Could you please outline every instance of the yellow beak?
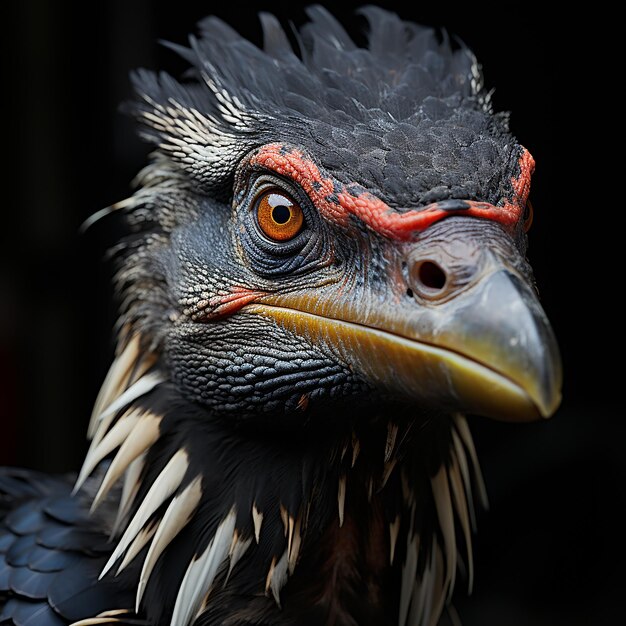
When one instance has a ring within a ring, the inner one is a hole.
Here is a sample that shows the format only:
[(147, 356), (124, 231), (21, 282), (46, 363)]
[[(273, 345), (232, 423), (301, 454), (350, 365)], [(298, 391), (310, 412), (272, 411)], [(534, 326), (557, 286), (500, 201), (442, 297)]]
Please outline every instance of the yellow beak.
[(248, 312), (271, 318), (279, 325), (332, 353), (370, 383), (384, 391), (446, 410), (459, 410), (505, 420), (524, 421), (552, 415), (560, 403), (562, 377), (559, 353), (550, 325), (535, 295), (518, 276), (500, 268), (485, 276), (469, 289), (452, 300), (433, 307), (386, 303), (342, 298), (330, 290), (269, 296), (245, 308)]

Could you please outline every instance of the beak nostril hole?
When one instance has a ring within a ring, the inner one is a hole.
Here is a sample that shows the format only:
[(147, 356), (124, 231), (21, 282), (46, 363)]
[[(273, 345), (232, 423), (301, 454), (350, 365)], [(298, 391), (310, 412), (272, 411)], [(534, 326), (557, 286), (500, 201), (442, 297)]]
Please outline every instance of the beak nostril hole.
[(417, 272), (417, 277), (420, 283), (427, 289), (431, 291), (440, 291), (445, 287), (447, 279), (446, 273), (444, 271), (438, 264), (432, 261), (424, 261), (419, 264)]

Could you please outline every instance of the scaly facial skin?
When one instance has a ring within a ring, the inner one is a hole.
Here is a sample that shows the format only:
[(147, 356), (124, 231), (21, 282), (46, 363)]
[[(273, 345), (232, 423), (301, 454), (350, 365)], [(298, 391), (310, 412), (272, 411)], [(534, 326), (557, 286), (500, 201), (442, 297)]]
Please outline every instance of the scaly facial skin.
[[(467, 209), (449, 210), (428, 228), (396, 238), (376, 232), (356, 216), (341, 222), (318, 210), (302, 186), (285, 176), (245, 165), (240, 169), (232, 207), (198, 205), (196, 219), (174, 229), (166, 256), (160, 259), (166, 277), (167, 297), (179, 311), (166, 334), (166, 354), (173, 378), (184, 393), (219, 413), (231, 414), (240, 419), (262, 416), (264, 422), (273, 415), (284, 428), (283, 417), (295, 427), (301, 422), (292, 415), (306, 415), (307, 420), (333, 402), (347, 401), (374, 407), (407, 402), (448, 412), (467, 411), (501, 419), (524, 420), (550, 415), (558, 405), (561, 373), (556, 342), (534, 292), (530, 268), (523, 258), (524, 238), (518, 222), (510, 229), (494, 220), (467, 216)], [(272, 193), (292, 200), (302, 215), (296, 235), (286, 240), (272, 240), (262, 230), (259, 220), (259, 198)]]

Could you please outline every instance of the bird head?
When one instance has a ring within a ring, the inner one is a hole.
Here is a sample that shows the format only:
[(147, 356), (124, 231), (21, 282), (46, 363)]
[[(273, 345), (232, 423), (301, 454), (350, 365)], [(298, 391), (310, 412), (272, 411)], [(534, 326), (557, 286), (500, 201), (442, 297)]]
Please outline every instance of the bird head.
[[(161, 524), (142, 567), (137, 598), (137, 611), (153, 571), (181, 580), (171, 623), (186, 624), (201, 609), (222, 561), (249, 558), (249, 566), (231, 582), (256, 594), (257, 572), (277, 600), (302, 551), (316, 549), (305, 537), (323, 537), (334, 520), (346, 518), (346, 476), (352, 476), (353, 517), (363, 502), (374, 502), (368, 528), (388, 528), (392, 564), (397, 536), (407, 536), (399, 614), (404, 625), (410, 607), (427, 624), (423, 607), (410, 600), (417, 573), (423, 586), (452, 590), (455, 566), (453, 502), (471, 555), (469, 519), (473, 448), (461, 411), (507, 420), (529, 420), (552, 414), (560, 401), (561, 370), (555, 339), (538, 299), (525, 253), (531, 208), (528, 199), (534, 160), (510, 133), (507, 116), (494, 113), (474, 56), (463, 46), (373, 7), (363, 11), (369, 23), (368, 48), (358, 47), (326, 10), (311, 8), (296, 53), (275, 18), (263, 14), (264, 46), (258, 49), (217, 19), (206, 19), (188, 48), (173, 46), (192, 66), (184, 82), (143, 70), (133, 75), (138, 100), (131, 106), (144, 138), (156, 148), (149, 166), (139, 175), (137, 193), (116, 207), (123, 210), (132, 232), (118, 247), (121, 261), (116, 283), (122, 299), (118, 355), (96, 403), (90, 429), (92, 442), (78, 485), (118, 446), (93, 505), (101, 503), (124, 474), (117, 519), (111, 532), (120, 539), (104, 574), (124, 555), (122, 570)], [(166, 547), (173, 534), (186, 558), (169, 556)], [(413, 540), (425, 531), (420, 550)]]
[[(203, 23), (203, 37), (184, 53), (197, 72), (198, 83), (182, 86), (166, 76), (140, 73), (135, 82), (140, 99), (135, 109), (148, 140), (158, 145), (158, 155), (143, 177), (144, 188), (130, 211), (150, 225), (126, 263), (135, 277), (122, 286), (134, 301), (128, 311), (157, 343), (169, 374), (183, 394), (217, 413), (299, 427), (339, 402), (379, 409), (381, 405), (406, 403), (517, 420), (552, 414), (559, 401), (560, 374), (555, 340), (537, 298), (525, 252), (533, 158), (509, 132), (506, 117), (493, 115), (474, 58), (464, 49), (453, 51), (430, 31), (407, 31), (395, 49), (377, 50), (377, 43), (386, 36), (370, 9), (371, 50), (358, 49), (335, 23), (317, 12), (317, 20), (303, 32), (303, 59), (297, 58), (275, 21), (265, 15), (265, 51), (258, 50), (212, 19)], [(143, 297), (142, 284), (157, 292)], [(150, 194), (150, 212), (146, 211), (145, 194)]]

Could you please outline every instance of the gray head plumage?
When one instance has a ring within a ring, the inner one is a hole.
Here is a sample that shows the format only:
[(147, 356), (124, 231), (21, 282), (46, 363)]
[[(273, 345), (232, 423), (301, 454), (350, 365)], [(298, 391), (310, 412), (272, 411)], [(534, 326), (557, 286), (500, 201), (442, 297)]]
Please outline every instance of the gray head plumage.
[(263, 14), (264, 46), (262, 51), (215, 17), (201, 22), (201, 38), (190, 38), (190, 48), (174, 47), (192, 66), (189, 81), (181, 84), (166, 74), (139, 72), (133, 78), (140, 100), (134, 109), (144, 125), (144, 136), (183, 164), (202, 189), (226, 195), (236, 166), (243, 156), (259, 145), (277, 141), (304, 146), (338, 181), (358, 183), (396, 208), (417, 207), (450, 197), (497, 203), (506, 195), (521, 149), (508, 130), (506, 115), (492, 115), (489, 93), (484, 90), (480, 69), (473, 54), (462, 44), (453, 46), (444, 33), (440, 42), (434, 30), (405, 22), (379, 8), (369, 7), (361, 11), (369, 23), (368, 48), (358, 47), (333, 17), (320, 7), (307, 9), (311, 21), (301, 29), (297, 56), (275, 17)]

